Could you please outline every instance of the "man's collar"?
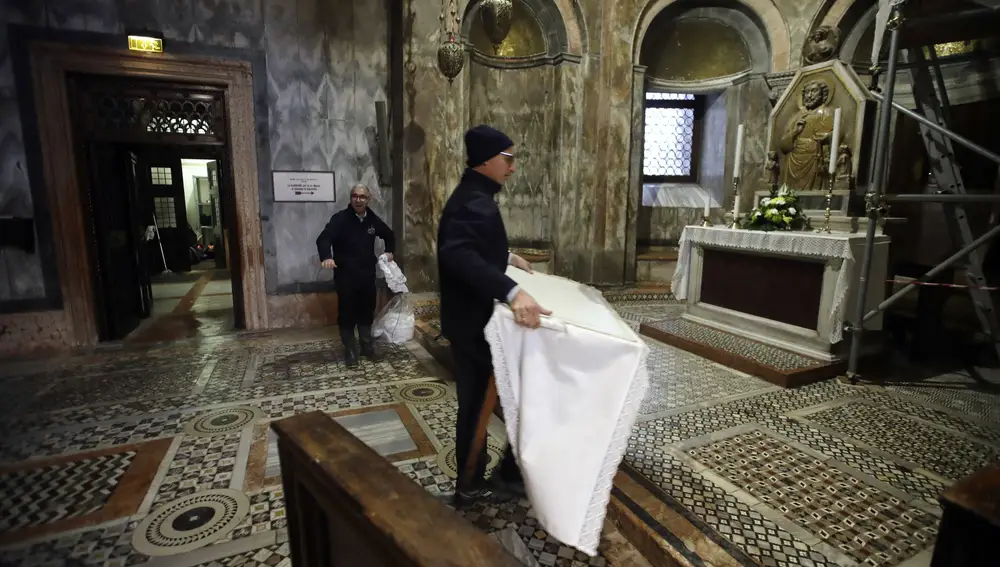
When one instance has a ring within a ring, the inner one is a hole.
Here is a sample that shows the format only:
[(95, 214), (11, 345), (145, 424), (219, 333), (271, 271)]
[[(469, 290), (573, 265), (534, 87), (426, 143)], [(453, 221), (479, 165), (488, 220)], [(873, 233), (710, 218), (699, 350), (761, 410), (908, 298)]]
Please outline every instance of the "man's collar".
[(463, 174), (462, 181), (472, 184), (478, 188), (480, 188), (492, 195), (499, 193), (502, 189), (502, 185), (491, 179), (485, 175), (471, 168), (467, 168)]

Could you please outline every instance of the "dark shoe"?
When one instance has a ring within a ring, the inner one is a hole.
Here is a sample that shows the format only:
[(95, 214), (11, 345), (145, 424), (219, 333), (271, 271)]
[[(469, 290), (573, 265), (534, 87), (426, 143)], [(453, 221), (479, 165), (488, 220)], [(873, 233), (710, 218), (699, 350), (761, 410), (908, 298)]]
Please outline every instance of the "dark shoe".
[(491, 487), (484, 487), (470, 490), (456, 490), (454, 497), (454, 504), (456, 508), (467, 508), (476, 504), (495, 505), (499, 505), (517, 499), (516, 495), (497, 490)]
[(359, 324), (358, 331), (361, 355), (376, 363), (382, 359), (376, 352), (374, 348), (374, 343), (371, 331), (372, 331), (371, 326), (360, 326)]
[(345, 358), (346, 366), (350, 368), (354, 368), (359, 365), (359, 361), (357, 353), (351, 348), (346, 349)]
[(509, 483), (497, 479), (488, 481), (479, 488), (460, 490), (456, 490), (454, 500), (456, 507), (469, 506), (477, 503), (497, 505), (527, 497), (522, 483)]
[(525, 487), (523, 481), (508, 481), (501, 478), (497, 475), (495, 475), (488, 481), (488, 488), (496, 492), (500, 492), (511, 495), (517, 498), (527, 498), (526, 488)]
[(345, 361), (347, 366), (352, 368), (357, 366), (359, 362), (358, 358), (357, 349), (353, 328), (351, 329), (341, 328), (341, 338), (345, 351)]

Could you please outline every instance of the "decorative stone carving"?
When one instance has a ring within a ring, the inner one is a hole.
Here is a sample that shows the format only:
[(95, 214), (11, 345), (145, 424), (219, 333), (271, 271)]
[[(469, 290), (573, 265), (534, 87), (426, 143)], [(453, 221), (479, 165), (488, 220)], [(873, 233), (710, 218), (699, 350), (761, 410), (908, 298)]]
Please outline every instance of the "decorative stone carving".
[(765, 165), (766, 177), (768, 184), (771, 188), (776, 188), (780, 183), (780, 165), (778, 152), (774, 151), (769, 151), (767, 155), (767, 161)]
[(803, 47), (802, 55), (803, 65), (812, 65), (828, 61), (836, 57), (840, 43), (840, 31), (837, 27), (823, 25), (819, 27), (809, 35)]
[(838, 151), (838, 155), (836, 169), (836, 178), (851, 178), (851, 160), (852, 152), (850, 148), (847, 144), (840, 144)]
[(867, 174), (859, 176), (859, 167), (869, 159), (858, 151), (862, 144), (867, 105), (875, 101), (855, 71), (835, 59), (798, 70), (777, 102), (769, 117), (767, 151), (778, 153), (779, 180), (798, 192), (810, 190), (823, 191), (827, 189), (822, 182), (826, 175), (830, 151), (829, 142), (832, 132), (834, 109), (842, 108), (841, 129), (841, 143), (850, 149), (843, 161), (838, 157), (838, 172), (847, 171), (852, 179), (867, 179)]
[(788, 119), (776, 146), (784, 155), (781, 182), (796, 190), (817, 190), (822, 188), (822, 181), (829, 152), (828, 147), (833, 128), (833, 109), (829, 107), (834, 87), (823, 79), (815, 79), (806, 83), (800, 90), (799, 103), (800, 110)]

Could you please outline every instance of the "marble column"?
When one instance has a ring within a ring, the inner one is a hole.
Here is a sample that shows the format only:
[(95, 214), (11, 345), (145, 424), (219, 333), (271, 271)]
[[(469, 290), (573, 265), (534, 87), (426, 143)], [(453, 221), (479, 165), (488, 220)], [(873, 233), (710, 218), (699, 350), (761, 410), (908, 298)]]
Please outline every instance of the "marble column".
[(643, 143), (644, 139), (645, 79), (646, 67), (638, 65), (633, 66), (632, 90), (631, 127), (631, 138), (629, 158), (629, 176), (625, 249), (626, 253), (625, 264), (625, 283), (630, 284), (636, 282), (636, 256), (638, 216), (642, 188), (643, 168)]
[[(437, 69), (437, 48), (445, 38), (441, 28), (439, 3), (428, 0), (404, 0), (404, 19), (407, 36), (404, 41), (404, 145), (402, 156), (404, 163), (403, 203), (405, 208), (402, 245), (406, 260), (408, 283), (412, 291), (426, 291), (435, 289), (437, 276), (436, 251), (436, 233), (440, 214), (446, 199), (457, 184), (464, 167), (463, 133), (467, 126), (468, 56), (463, 71), (450, 83)], [(459, 2), (459, 12), (465, 3)]]

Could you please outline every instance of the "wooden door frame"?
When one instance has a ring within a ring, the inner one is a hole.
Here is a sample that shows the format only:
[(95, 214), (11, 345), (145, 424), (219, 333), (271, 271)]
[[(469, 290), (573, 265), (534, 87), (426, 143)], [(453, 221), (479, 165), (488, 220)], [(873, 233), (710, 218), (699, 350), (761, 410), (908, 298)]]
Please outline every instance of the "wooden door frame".
[(52, 219), (55, 252), (65, 311), (77, 345), (96, 345), (98, 336), (92, 281), (93, 268), (90, 264), (85, 235), (85, 218), (73, 131), (71, 109), (67, 95), (67, 73), (115, 76), (221, 86), (225, 88), (227, 145), (229, 149), (228, 168), (234, 190), (236, 229), (239, 233), (240, 274), (244, 301), (245, 323), (248, 330), (267, 329), (268, 321), (258, 183), (258, 172), (251, 63), (209, 57), (138, 53), (120, 49), (61, 44), (45, 41), (30, 41), (28, 49), (39, 134), (43, 178)]

